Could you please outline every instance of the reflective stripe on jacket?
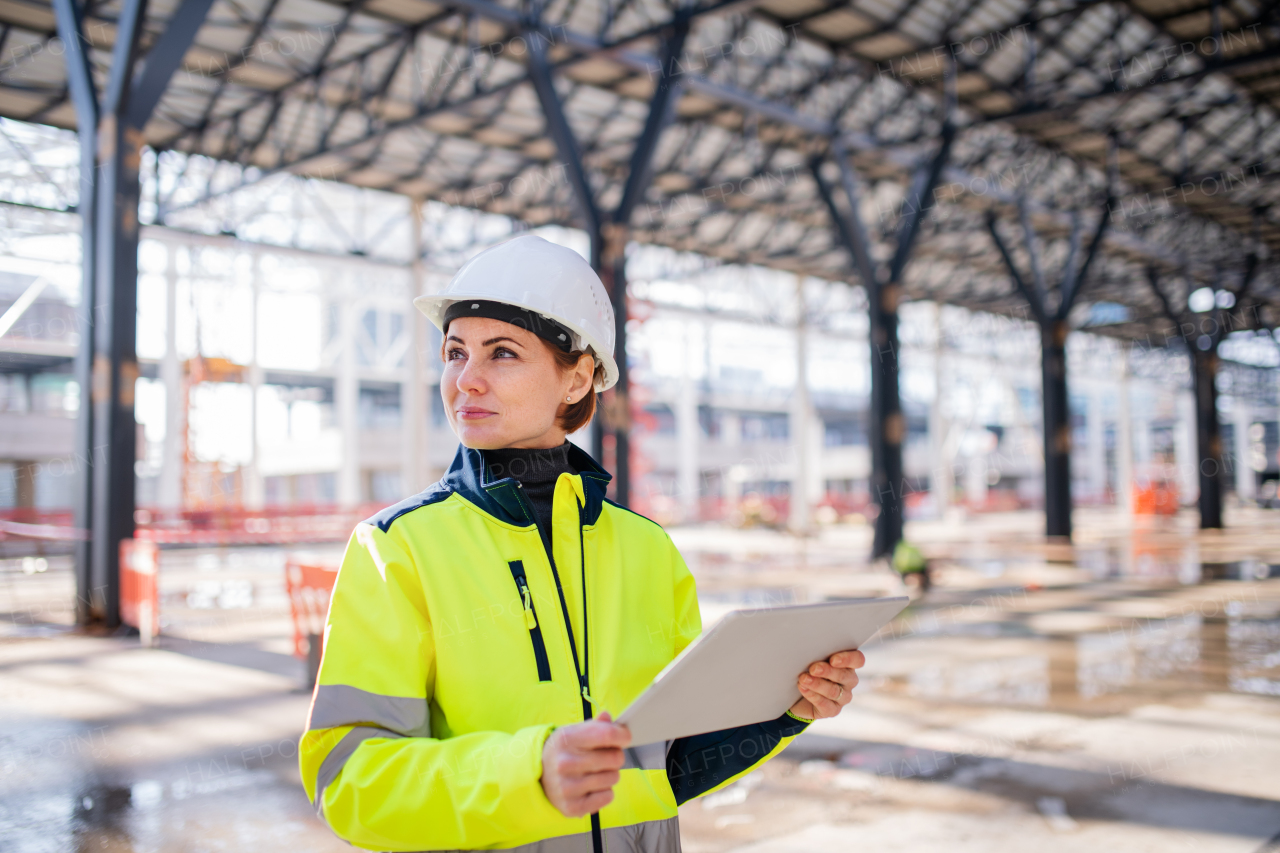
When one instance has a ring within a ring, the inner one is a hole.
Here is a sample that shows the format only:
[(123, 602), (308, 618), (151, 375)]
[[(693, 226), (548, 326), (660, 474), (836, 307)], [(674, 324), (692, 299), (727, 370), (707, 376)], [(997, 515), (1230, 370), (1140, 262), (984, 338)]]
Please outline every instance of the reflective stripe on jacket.
[[(576, 447), (569, 458), (579, 475), (561, 474), (553, 498), (553, 560), (549, 560), (530, 508), (515, 479), (488, 480), (481, 452), (462, 448), (442, 481), (358, 525), (347, 547), (331, 600), (324, 655), (300, 752), (301, 775), (309, 798), (336, 833), (358, 847), (384, 851), (496, 849), (560, 853), (678, 852), (679, 832), (664, 743), (629, 750), (613, 802), (598, 814), (600, 841), (593, 843), (592, 817), (566, 818), (547, 800), (540, 783), (542, 746), (554, 726), (582, 722), (585, 710), (621, 712), (701, 630), (694, 580), (668, 536), (658, 524), (603, 499), (609, 475)], [(750, 753), (690, 795), (722, 787), (785, 748), (795, 730), (756, 734)]]

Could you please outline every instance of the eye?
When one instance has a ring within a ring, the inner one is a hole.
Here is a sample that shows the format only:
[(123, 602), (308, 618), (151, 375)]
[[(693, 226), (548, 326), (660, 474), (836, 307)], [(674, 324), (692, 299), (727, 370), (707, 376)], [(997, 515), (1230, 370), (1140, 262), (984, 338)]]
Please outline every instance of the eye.
[(460, 347), (453, 347), (446, 351), (446, 360), (449, 361), (465, 358), (465, 353)]
[(494, 358), (518, 358), (517, 354), (513, 351), (505, 347), (497, 347), (494, 351)]

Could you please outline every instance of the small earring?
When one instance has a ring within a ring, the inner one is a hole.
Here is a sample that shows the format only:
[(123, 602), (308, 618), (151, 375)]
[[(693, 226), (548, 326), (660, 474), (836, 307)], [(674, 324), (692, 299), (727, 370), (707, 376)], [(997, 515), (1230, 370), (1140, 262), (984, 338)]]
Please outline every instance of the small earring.
[(572, 402), (571, 396), (567, 396), (566, 398), (566, 402)]

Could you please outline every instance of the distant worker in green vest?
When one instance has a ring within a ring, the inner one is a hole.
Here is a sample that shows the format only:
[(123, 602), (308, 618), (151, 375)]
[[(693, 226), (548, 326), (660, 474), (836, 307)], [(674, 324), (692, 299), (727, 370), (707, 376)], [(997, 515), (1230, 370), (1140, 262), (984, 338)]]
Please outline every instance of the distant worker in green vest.
[(922, 594), (928, 590), (931, 584), (929, 565), (928, 561), (917, 547), (903, 540), (898, 543), (894, 551), (892, 562), (894, 569), (901, 575), (904, 582), (915, 594)]

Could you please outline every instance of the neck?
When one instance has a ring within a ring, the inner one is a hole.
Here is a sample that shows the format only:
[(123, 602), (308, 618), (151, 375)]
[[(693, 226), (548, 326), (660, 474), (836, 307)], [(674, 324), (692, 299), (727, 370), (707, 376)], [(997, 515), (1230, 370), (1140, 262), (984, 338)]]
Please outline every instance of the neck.
[(530, 448), (512, 447), (482, 451), (489, 473), (495, 480), (510, 476), (526, 484), (538, 482), (554, 482), (562, 472), (575, 473), (567, 460), (569, 446), (567, 442), (551, 448)]
[(500, 448), (492, 449), (513, 450), (540, 450), (556, 448), (565, 444), (567, 435), (564, 431), (554, 429), (542, 435), (534, 438), (520, 440)]

